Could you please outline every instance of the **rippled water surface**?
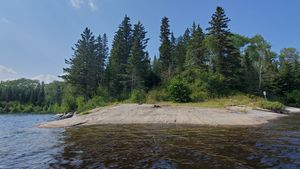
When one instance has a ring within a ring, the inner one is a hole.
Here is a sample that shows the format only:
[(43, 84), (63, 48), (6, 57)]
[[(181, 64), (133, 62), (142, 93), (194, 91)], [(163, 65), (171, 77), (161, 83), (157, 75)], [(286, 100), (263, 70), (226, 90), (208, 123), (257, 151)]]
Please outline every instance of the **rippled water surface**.
[(61, 129), (39, 129), (34, 126), (40, 123), (54, 118), (50, 115), (0, 115), (0, 168), (153, 168), (228, 168), (300, 168), (300, 115), (293, 115), (259, 127), (215, 127), (180, 125), (107, 125)]

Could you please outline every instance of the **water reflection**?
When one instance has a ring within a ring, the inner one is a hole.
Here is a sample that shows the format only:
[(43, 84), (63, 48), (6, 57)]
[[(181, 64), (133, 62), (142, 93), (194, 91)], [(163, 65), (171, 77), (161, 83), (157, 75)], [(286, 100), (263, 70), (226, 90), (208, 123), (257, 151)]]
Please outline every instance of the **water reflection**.
[(59, 129), (41, 129), (34, 127), (39, 123), (53, 119), (53, 115), (0, 115), (0, 168), (71, 168), (153, 168), (165, 168), (169, 169), (178, 168), (278, 168), (300, 168), (300, 115), (290, 116), (273, 122), (263, 126), (254, 128), (250, 127), (216, 127), (181, 125), (107, 125), (77, 128)]
[(238, 127), (214, 127), (178, 125), (106, 125), (81, 128), (70, 128), (65, 131), (63, 151), (54, 157), (58, 162), (49, 165), (53, 168), (168, 168), (254, 168), (300, 168), (300, 116), (294, 116), (296, 117), (283, 119), (274, 124), (256, 128)]

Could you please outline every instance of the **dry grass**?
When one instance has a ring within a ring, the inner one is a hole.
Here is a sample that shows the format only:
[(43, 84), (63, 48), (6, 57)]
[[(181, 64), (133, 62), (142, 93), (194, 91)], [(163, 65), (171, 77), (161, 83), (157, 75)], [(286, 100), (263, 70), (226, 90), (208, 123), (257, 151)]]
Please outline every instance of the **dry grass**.
[(230, 106), (240, 106), (255, 107), (259, 107), (261, 102), (265, 100), (264, 99), (259, 97), (242, 95), (234, 95), (236, 96), (232, 96), (224, 98), (220, 98), (212, 99), (201, 102), (182, 103), (164, 102), (157, 102), (158, 104), (165, 105), (186, 106), (198, 107), (211, 108), (224, 108)]

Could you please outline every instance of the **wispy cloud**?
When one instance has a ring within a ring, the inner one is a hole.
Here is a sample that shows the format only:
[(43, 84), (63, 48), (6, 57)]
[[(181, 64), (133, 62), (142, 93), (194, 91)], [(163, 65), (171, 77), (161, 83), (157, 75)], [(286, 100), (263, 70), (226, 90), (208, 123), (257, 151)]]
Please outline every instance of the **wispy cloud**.
[(97, 8), (95, 4), (94, 0), (70, 0), (71, 5), (75, 8), (78, 9), (79, 9), (83, 6), (87, 6), (93, 11), (95, 11)]
[(88, 4), (91, 9), (92, 11), (93, 9), (93, 11), (97, 9), (97, 8), (94, 2), (92, 1), (94, 0), (88, 0)]
[(71, 5), (75, 8), (80, 8), (81, 6), (84, 2), (84, 0), (70, 0)]
[(31, 78), (29, 79), (36, 80), (40, 80), (38, 81), (43, 82), (47, 84), (48, 84), (54, 81), (62, 81), (62, 79), (57, 76), (56, 76), (49, 74), (40, 74), (42, 75), (38, 75)]
[(0, 81), (14, 80), (22, 78), (30, 79), (35, 80), (40, 80), (38, 81), (43, 82), (47, 84), (48, 84), (54, 81), (62, 81), (62, 79), (57, 76), (50, 74), (42, 74), (38, 75), (31, 77), (33, 76), (25, 76), (21, 75), (11, 68), (5, 67), (7, 66), (0, 65)]
[(9, 23), (10, 22), (7, 18), (3, 17), (0, 19), (1, 24), (2, 23)]
[(17, 72), (10, 68), (0, 65), (0, 75), (13, 75), (17, 74)]
[(17, 76), (17, 72), (11, 68), (6, 67), (2, 65), (0, 65), (0, 81), (3, 80), (11, 80), (16, 78)]

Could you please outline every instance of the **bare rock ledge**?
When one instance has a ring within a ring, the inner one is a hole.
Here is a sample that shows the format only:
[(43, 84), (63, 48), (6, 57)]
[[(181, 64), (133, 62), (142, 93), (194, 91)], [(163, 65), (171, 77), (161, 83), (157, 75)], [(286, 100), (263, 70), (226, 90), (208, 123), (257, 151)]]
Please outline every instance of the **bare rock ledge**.
[[(247, 107), (239, 107), (235, 106), (224, 109), (181, 106), (162, 106), (146, 104), (141, 105), (135, 104), (122, 104), (112, 107), (108, 107), (98, 108), (90, 111), (91, 113), (86, 115), (76, 116), (71, 118), (44, 123), (39, 125), (40, 128), (54, 128), (78, 126), (83, 126), (103, 124), (185, 124), (208, 125), (226, 125), (230, 126), (235, 125), (239, 126), (250, 125), (258, 125), (266, 123), (271, 120), (286, 116), (286, 114), (280, 114), (272, 112), (257, 110)], [(293, 113), (300, 112), (300, 109), (287, 107), (287, 111)]]

